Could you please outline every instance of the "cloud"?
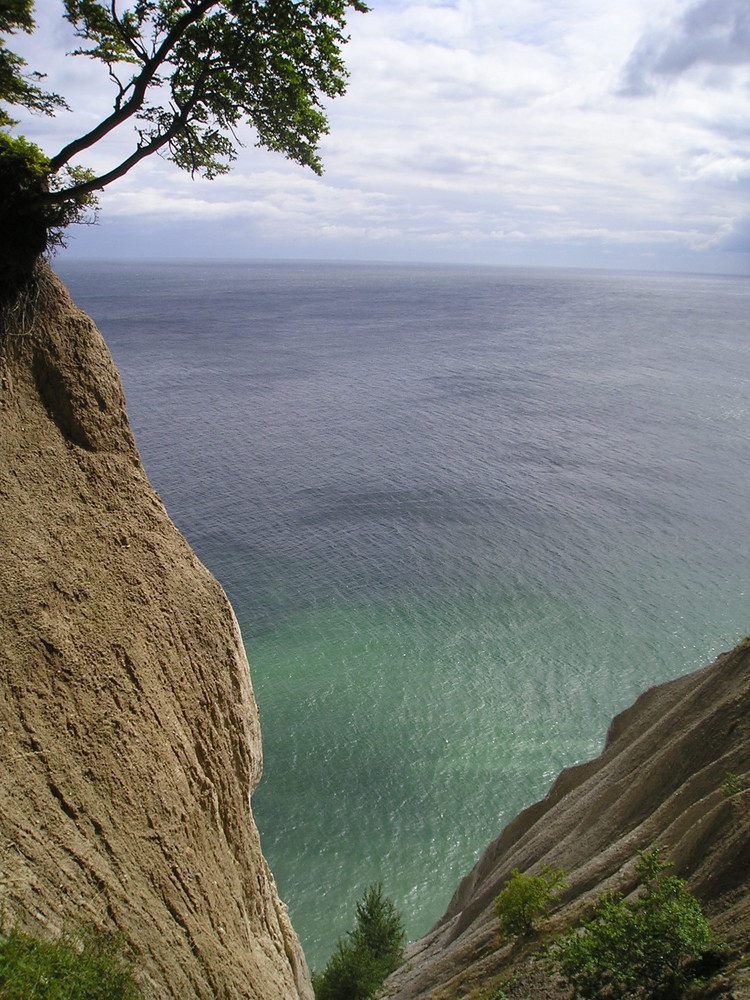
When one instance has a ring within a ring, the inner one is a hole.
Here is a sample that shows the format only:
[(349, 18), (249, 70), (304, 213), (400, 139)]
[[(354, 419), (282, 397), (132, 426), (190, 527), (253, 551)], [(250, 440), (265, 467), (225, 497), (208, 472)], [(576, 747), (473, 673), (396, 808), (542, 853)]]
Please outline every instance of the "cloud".
[[(750, 0), (714, 0), (686, 5), (686, 0), (638, 0), (604, 4), (599, 0), (449, 0), (373, 0), (371, 14), (351, 16), (344, 58), (350, 72), (348, 93), (329, 105), (331, 131), (322, 144), (323, 178), (285, 161), (281, 154), (256, 149), (252, 129), (241, 130), (245, 144), (231, 174), (211, 183), (192, 179), (161, 159), (151, 157), (102, 195), (101, 226), (83, 230), (70, 246), (82, 255), (100, 246), (129, 255), (171, 253), (414, 259), (597, 263), (610, 251), (631, 266), (646, 253), (650, 267), (709, 269), (729, 238), (739, 245), (748, 202), (750, 83), (746, 29)], [(62, 18), (60, 0), (36, 0), (37, 34), (19, 40), (31, 67), (48, 71), (48, 86), (66, 94), (74, 111), (53, 120), (28, 116), (22, 130), (51, 154), (109, 110), (113, 94), (103, 69), (86, 59), (65, 56), (76, 44)], [(131, 151), (134, 135), (128, 133), (82, 158), (84, 164), (105, 169)], [(632, 94), (651, 92), (650, 100), (623, 100), (618, 91), (626, 81)]]
[(718, 248), (731, 253), (750, 254), (750, 214), (743, 218), (737, 219), (733, 224), (729, 232), (723, 235), (723, 237), (717, 244)]
[[(653, 93), (658, 79), (673, 79), (696, 67), (725, 70), (734, 67), (750, 65), (750, 5), (747, 0), (703, 0), (687, 10), (678, 21), (663, 29), (650, 30), (643, 35), (634, 49), (624, 69), (620, 92), (627, 96), (642, 96)], [(705, 76), (705, 82), (718, 86), (725, 86), (728, 82), (727, 74), (714, 72)]]

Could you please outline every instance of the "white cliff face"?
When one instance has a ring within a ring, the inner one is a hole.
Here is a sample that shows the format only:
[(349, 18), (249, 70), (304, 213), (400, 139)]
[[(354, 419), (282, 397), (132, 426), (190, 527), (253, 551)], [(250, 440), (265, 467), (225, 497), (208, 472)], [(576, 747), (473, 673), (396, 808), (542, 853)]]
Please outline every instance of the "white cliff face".
[(145, 476), (128, 424), (119, 376), (94, 323), (74, 307), (59, 281), (44, 271), (39, 302), (5, 338), (0, 355), (0, 732), (0, 901), (6, 924), (15, 920), (34, 932), (53, 934), (64, 926), (92, 923), (123, 931), (148, 993), (159, 998), (263, 998), (313, 998), (305, 960), (261, 851), (249, 801), (262, 765), (258, 717), (237, 621), (222, 590), (175, 528)]

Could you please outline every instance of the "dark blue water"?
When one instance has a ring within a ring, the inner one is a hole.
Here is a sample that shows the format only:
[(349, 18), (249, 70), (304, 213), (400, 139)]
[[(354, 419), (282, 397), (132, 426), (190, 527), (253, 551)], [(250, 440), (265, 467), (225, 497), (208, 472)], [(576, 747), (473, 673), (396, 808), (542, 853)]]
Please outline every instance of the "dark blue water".
[(427, 930), (478, 853), (523, 806), (543, 795), (560, 768), (598, 753), (610, 718), (649, 685), (699, 667), (750, 630), (749, 280), (572, 272), (285, 263), (86, 264), (61, 261), (58, 268), (75, 298), (97, 321), (122, 373), (132, 426), (147, 470), (174, 520), (229, 593), (242, 627), (261, 715), (266, 770), (252, 802), (264, 849), (312, 966), (320, 969), (353, 918), (354, 902), (366, 884), (379, 878), (406, 916), (410, 936)]

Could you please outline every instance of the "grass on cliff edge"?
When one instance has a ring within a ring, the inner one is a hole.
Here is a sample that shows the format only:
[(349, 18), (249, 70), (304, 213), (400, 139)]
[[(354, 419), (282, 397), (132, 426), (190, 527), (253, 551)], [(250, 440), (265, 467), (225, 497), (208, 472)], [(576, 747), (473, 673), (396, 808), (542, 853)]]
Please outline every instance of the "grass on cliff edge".
[(47, 941), (34, 937), (14, 928), (6, 935), (0, 936), (0, 1000), (143, 1000), (143, 995), (135, 980), (133, 969), (123, 957), (121, 938), (97, 931), (84, 931), (74, 935), (65, 932), (57, 941)]

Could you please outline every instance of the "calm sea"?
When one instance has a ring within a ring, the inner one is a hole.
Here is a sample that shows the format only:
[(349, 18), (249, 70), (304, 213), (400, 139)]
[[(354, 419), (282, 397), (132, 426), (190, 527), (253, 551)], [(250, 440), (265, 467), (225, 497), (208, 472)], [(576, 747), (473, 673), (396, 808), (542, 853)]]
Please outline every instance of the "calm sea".
[(560, 768), (599, 753), (609, 719), (648, 686), (699, 667), (750, 630), (750, 280), (738, 278), (306, 263), (81, 263), (62, 260), (57, 267), (77, 301), (98, 323), (122, 373), (131, 421), (146, 469), (174, 521), (228, 592), (242, 627), (261, 716), (266, 769), (252, 804), (265, 851), (311, 965), (319, 970), (353, 919), (355, 902), (366, 885), (378, 879), (405, 914), (410, 937), (428, 930), (481, 850), (521, 808), (543, 795)]

